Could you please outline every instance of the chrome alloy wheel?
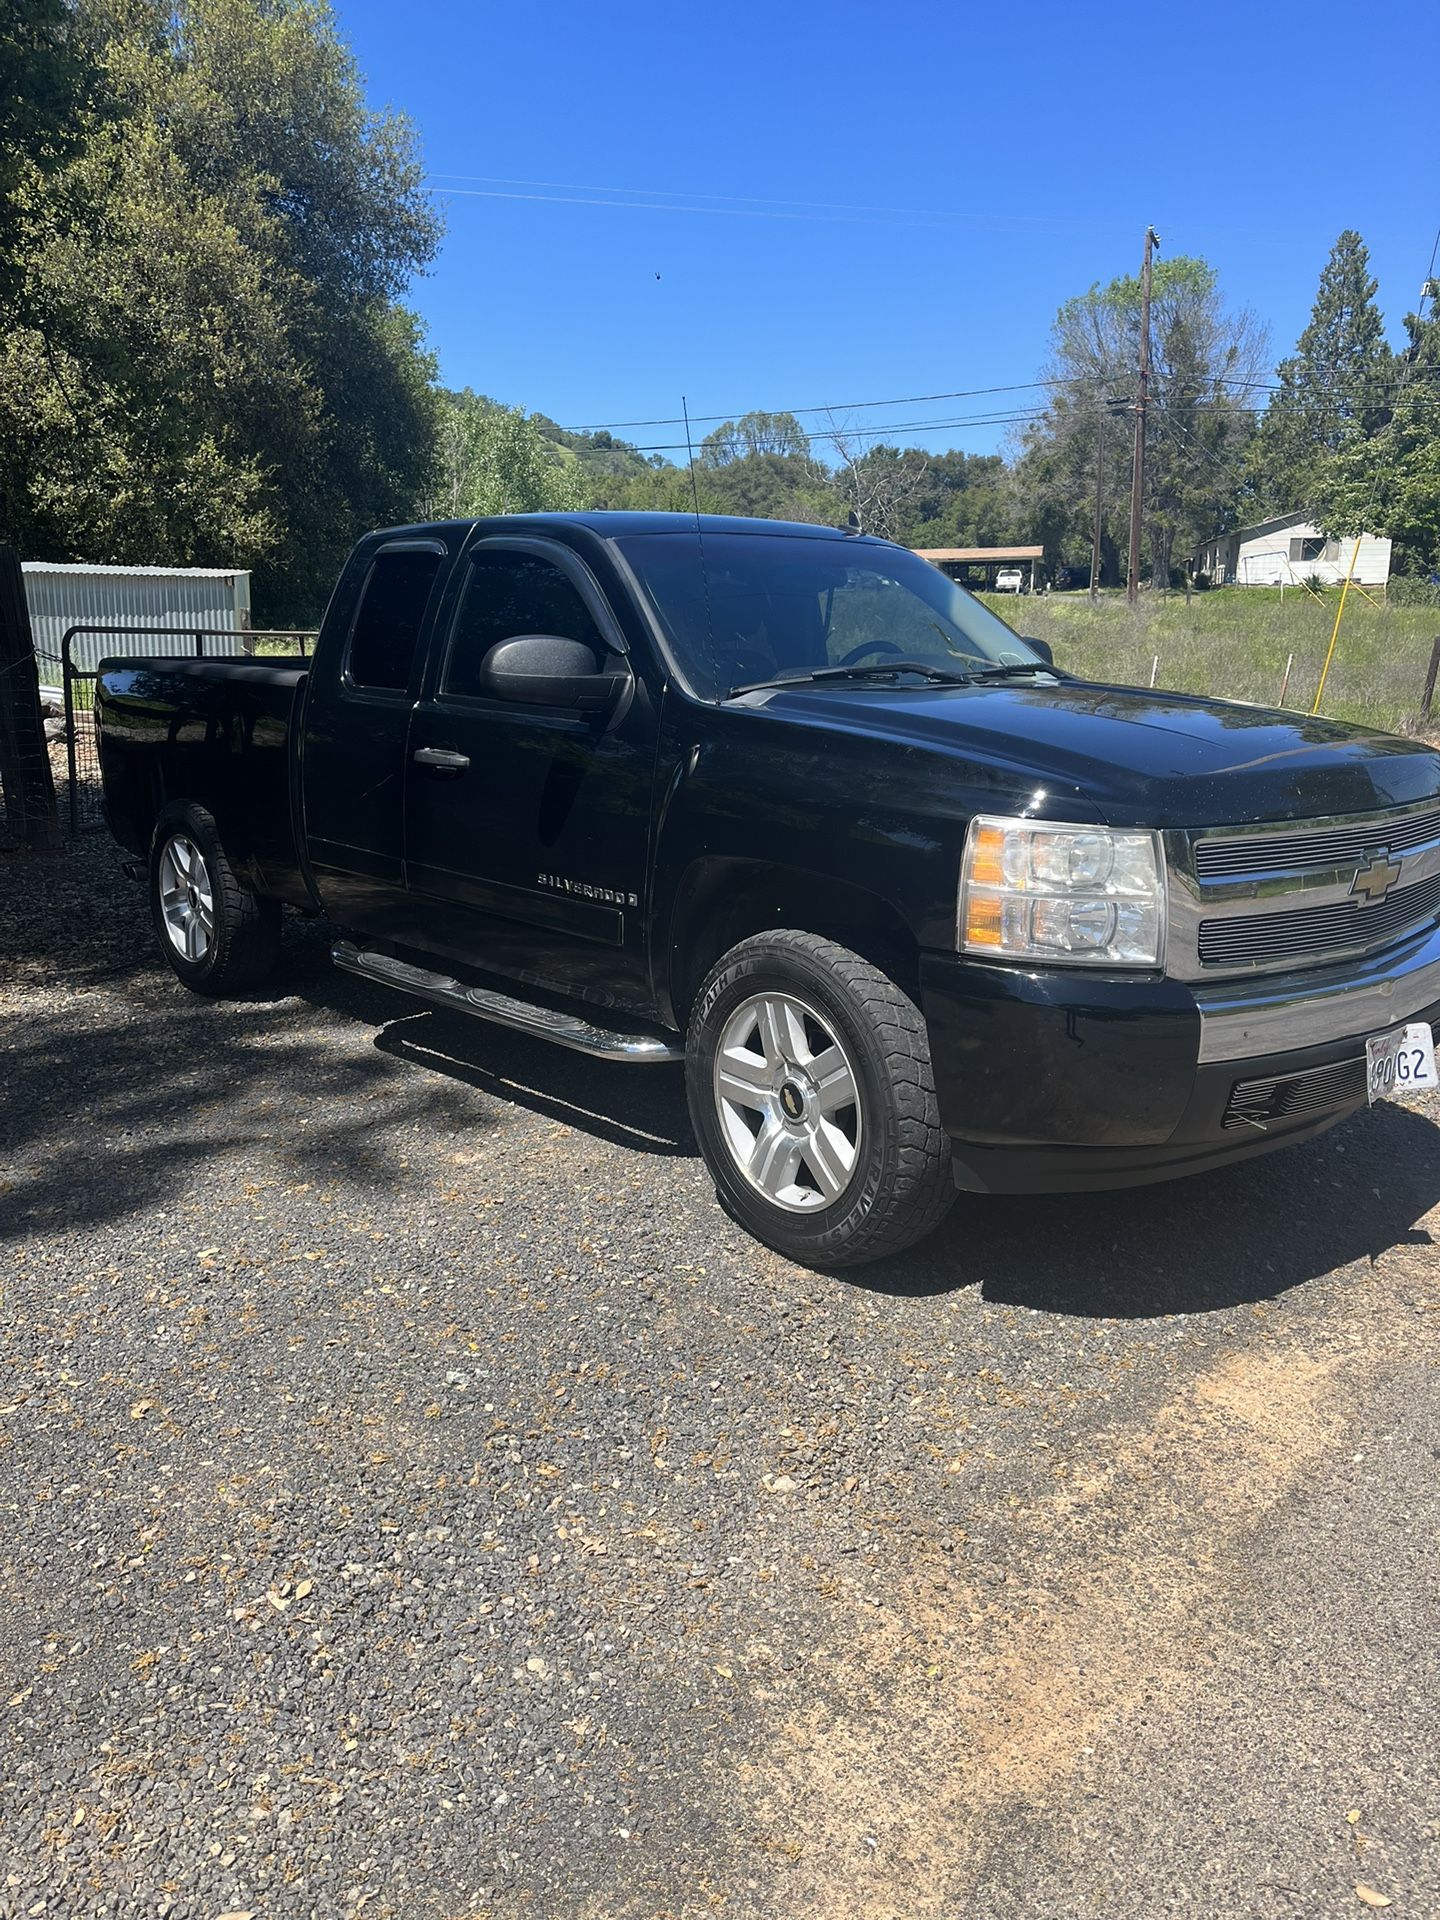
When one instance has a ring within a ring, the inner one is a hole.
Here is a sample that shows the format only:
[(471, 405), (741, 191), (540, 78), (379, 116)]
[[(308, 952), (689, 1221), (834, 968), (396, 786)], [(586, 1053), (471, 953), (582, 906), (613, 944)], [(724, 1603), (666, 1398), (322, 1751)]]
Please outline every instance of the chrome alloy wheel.
[(175, 834), (166, 842), (158, 866), (158, 882), (161, 908), (168, 938), (177, 953), (189, 962), (198, 962), (206, 957), (214, 938), (214, 906), (212, 886), (205, 860), (195, 842), (183, 834)]
[(727, 1019), (715, 1057), (713, 1090), (723, 1138), (738, 1171), (765, 1199), (790, 1212), (815, 1212), (834, 1203), (848, 1186), (858, 1167), (862, 1126), (859, 1086), (855, 1068), (832, 1024), (790, 993), (771, 991), (746, 998)]

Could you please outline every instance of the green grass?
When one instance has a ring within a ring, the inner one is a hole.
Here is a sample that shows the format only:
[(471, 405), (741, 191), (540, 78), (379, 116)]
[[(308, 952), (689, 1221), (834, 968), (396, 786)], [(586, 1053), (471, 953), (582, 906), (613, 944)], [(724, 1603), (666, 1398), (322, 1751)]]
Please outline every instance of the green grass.
[[(1338, 589), (1317, 598), (1303, 590), (1266, 589), (1226, 588), (1192, 595), (1146, 596), (1132, 615), (1121, 593), (1104, 593), (1094, 606), (1084, 592), (1031, 597), (984, 596), (987, 604), (1020, 631), (1049, 641), (1059, 665), (1086, 677), (1148, 687), (1154, 656), (1159, 655), (1157, 687), (1271, 705), (1277, 703), (1288, 654), (1295, 654), (1285, 706), (1308, 714), (1318, 685), (1339, 601)], [(1394, 731), (1415, 731), (1432, 644), (1440, 633), (1440, 607), (1385, 607), (1350, 591), (1321, 708), (1325, 715)]]

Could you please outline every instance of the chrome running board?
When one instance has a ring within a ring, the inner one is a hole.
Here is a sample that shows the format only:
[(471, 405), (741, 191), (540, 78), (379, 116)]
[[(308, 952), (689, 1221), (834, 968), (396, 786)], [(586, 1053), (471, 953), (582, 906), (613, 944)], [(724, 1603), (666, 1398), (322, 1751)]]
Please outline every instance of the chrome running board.
[(634, 1063), (673, 1062), (684, 1059), (683, 1047), (657, 1034), (628, 1033), (603, 1028), (578, 1015), (556, 1011), (489, 989), (469, 987), (451, 977), (340, 941), (332, 947), (332, 961), (340, 968), (377, 983), (391, 986), (442, 1007), (537, 1037), (593, 1057)]

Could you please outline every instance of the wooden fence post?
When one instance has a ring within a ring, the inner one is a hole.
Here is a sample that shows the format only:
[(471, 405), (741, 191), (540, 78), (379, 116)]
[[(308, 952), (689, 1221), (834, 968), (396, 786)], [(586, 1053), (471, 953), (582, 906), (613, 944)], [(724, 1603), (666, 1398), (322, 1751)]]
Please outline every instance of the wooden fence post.
[(0, 774), (9, 833), (23, 850), (58, 853), (62, 845), (54, 788), (39, 698), (38, 673), (19, 557), (13, 548), (0, 546)]
[(1420, 717), (1423, 722), (1428, 724), (1431, 718), (1433, 701), (1438, 674), (1440, 674), (1440, 636), (1437, 636), (1433, 644), (1421, 702)]

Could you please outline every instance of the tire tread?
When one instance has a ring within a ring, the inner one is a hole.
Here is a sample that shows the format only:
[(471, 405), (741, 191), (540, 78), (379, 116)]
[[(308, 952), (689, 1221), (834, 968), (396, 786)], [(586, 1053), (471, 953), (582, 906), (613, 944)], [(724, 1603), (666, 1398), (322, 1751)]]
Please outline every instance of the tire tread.
[(807, 966), (820, 966), (871, 1029), (890, 1088), (897, 1137), (890, 1177), (882, 1180), (879, 1202), (858, 1226), (843, 1234), (834, 1228), (816, 1235), (809, 1256), (831, 1268), (853, 1265), (895, 1254), (929, 1234), (947, 1214), (955, 1198), (947, 1138), (941, 1125), (924, 1016), (901, 987), (875, 965), (831, 939), (796, 929), (783, 929), (751, 936), (720, 957), (698, 994), (691, 1024), (691, 1053), (695, 1051), (697, 1032), (721, 979), (740, 961), (753, 958), (782, 963), (788, 955), (801, 962), (797, 971), (803, 981)]
[(165, 937), (156, 903), (155, 918), (165, 952), (180, 979), (195, 991), (217, 996), (245, 991), (263, 981), (274, 969), (280, 950), (280, 916), (278, 902), (261, 897), (242, 885), (233, 870), (211, 813), (197, 802), (174, 802), (162, 811), (156, 824), (151, 863), (152, 903), (155, 898), (155, 871), (160, 850), (171, 831), (183, 831), (201, 845), (210, 876), (215, 907), (216, 943), (209, 964), (198, 970), (183, 965)]

